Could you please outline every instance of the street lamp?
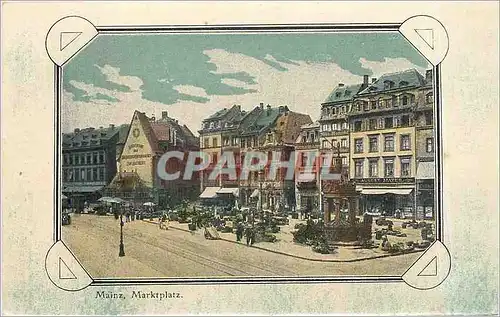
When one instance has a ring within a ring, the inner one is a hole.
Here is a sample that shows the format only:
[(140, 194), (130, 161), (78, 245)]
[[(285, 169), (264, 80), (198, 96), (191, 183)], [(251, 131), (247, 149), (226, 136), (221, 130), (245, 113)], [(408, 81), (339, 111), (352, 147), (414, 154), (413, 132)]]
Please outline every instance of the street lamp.
[(119, 253), (119, 257), (121, 257), (125, 256), (123, 240), (123, 228), (124, 224), (123, 219), (123, 209), (121, 209), (120, 218), (120, 238)]

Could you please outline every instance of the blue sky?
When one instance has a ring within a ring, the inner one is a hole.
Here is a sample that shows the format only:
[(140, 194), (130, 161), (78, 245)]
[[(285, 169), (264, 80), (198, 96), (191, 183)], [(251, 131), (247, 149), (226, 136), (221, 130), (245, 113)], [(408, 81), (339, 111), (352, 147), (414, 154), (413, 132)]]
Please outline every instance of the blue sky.
[(100, 35), (63, 67), (63, 131), (90, 126), (96, 127), (129, 122), (134, 110), (144, 111), (149, 115), (165, 110), (196, 132), (202, 119), (218, 109), (240, 103), (244, 109), (250, 109), (260, 102), (273, 105), (287, 104), (292, 110), (308, 113), (317, 120), (320, 104), (340, 81), (347, 84), (359, 82), (365, 73), (375, 78), (383, 73), (415, 68), (422, 72), (429, 67), (427, 61), (398, 33), (329, 33), (243, 34), (164, 34)]

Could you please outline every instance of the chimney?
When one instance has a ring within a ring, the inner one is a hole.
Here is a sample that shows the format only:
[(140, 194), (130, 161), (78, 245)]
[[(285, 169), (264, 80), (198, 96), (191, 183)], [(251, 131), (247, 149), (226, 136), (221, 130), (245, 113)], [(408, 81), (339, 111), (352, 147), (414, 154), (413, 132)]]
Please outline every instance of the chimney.
[(281, 113), (285, 112), (285, 107), (283, 106), (279, 106), (278, 110), (279, 108), (279, 113)]
[(271, 112), (271, 106), (268, 104), (266, 108), (267, 108), (267, 115), (269, 116)]
[(80, 131), (80, 129), (79, 128), (75, 128), (74, 131), (74, 133), (79, 133)]
[(162, 119), (167, 119), (168, 117), (168, 111), (162, 111)]
[(260, 104), (260, 108), (263, 109), (264, 105), (265, 104), (261, 102)]
[(368, 84), (369, 77), (368, 75), (364, 75), (363, 78), (363, 85), (366, 87)]
[(374, 77), (371, 79), (371, 83), (373, 83), (378, 79)]
[(428, 84), (432, 84), (433, 78), (433, 70), (431, 69), (427, 70), (426, 69), (425, 79), (427, 83)]
[(156, 120), (154, 113), (153, 113), (150, 119), (151, 122), (155, 122)]
[(109, 124), (109, 128), (112, 129), (116, 128), (115, 127), (115, 125), (113, 124)]
[(344, 87), (344, 84), (343, 83), (339, 83), (338, 86), (339, 87)]

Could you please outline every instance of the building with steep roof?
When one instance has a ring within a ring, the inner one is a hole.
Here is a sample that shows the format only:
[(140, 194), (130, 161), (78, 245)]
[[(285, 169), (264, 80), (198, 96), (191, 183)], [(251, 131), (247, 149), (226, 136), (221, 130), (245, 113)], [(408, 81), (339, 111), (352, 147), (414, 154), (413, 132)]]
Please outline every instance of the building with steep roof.
[(187, 153), (183, 161), (171, 159), (167, 163), (166, 170), (170, 173), (174, 171), (183, 171), (188, 151), (199, 151), (199, 141), (185, 125), (181, 125), (178, 121), (168, 116), (168, 112), (164, 111), (161, 118), (149, 117), (143, 112), (135, 111), (133, 115), (123, 148), (118, 160), (118, 172), (113, 180), (105, 190), (107, 196), (119, 197), (137, 204), (149, 201), (163, 207), (173, 206), (183, 200), (196, 198), (198, 193), (198, 179), (182, 180), (182, 173), (179, 179), (171, 181), (164, 181), (158, 176), (157, 165), (162, 155), (168, 151), (179, 151)]
[(355, 96), (351, 109), (348, 113), (350, 132), (350, 162), (349, 167), (350, 177), (356, 184), (357, 190), (361, 193), (360, 211), (378, 211), (388, 215), (393, 215), (399, 213), (414, 213), (416, 202), (415, 198), (416, 170), (416, 149), (415, 110), (421, 104), (426, 85), (426, 80), (415, 68), (400, 72), (385, 74), (368, 85)]

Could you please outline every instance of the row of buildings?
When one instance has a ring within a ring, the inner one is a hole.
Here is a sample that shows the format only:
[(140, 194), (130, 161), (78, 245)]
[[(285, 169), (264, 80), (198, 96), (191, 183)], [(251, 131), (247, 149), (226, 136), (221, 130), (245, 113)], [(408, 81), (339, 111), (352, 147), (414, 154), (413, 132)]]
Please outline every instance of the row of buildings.
[[(163, 111), (161, 118), (147, 117), (145, 113), (135, 111), (129, 124), (96, 129), (87, 128), (63, 135), (63, 162), (62, 167), (63, 193), (70, 198), (74, 207), (83, 208), (85, 202), (92, 202), (101, 196), (113, 196), (140, 203), (151, 200), (161, 206), (173, 205), (185, 199), (193, 200), (198, 199), (206, 203), (237, 203), (241, 205), (260, 204), (263, 209), (275, 210), (285, 208), (306, 212), (347, 208), (347, 203), (331, 192), (333, 187), (321, 180), (320, 170), (322, 157), (316, 161), (312, 173), (303, 173), (308, 152), (314, 152), (320, 155), (335, 153), (336, 168), (343, 173), (343, 180), (353, 186), (354, 208), (360, 213), (366, 211), (394, 214), (398, 211), (432, 214), (434, 205), (434, 107), (432, 70), (423, 75), (413, 69), (401, 72), (386, 74), (377, 79), (364, 76), (363, 82), (355, 85), (338, 84), (321, 106), (321, 117), (314, 123), (309, 115), (292, 111), (286, 106), (272, 106), (261, 103), (247, 112), (238, 105), (222, 109), (203, 120), (198, 137)], [(213, 180), (208, 177), (224, 152), (233, 152), (237, 170), (250, 150), (268, 153), (279, 152), (282, 160), (288, 160), (294, 152), (298, 173), (293, 180), (285, 180), (286, 170), (279, 169), (277, 177), (271, 180), (267, 177), (268, 167), (262, 172), (252, 172), (248, 179), (232, 180), (226, 175)], [(185, 151), (204, 151), (210, 158), (210, 166), (191, 179), (165, 182), (158, 177), (156, 170), (157, 163), (162, 154), (170, 150)]]
[[(429, 69), (424, 76), (414, 69), (388, 74), (369, 80), (369, 76), (364, 76), (363, 82), (355, 85), (346, 85), (339, 83), (321, 106), (321, 116), (315, 123), (304, 126), (296, 144), (297, 149), (324, 152), (334, 150), (341, 159), (343, 172), (350, 183), (355, 185), (357, 210), (393, 214), (399, 211), (403, 213), (412, 213), (416, 210), (418, 215), (430, 217), (433, 213), (435, 204), (434, 191), (434, 158), (435, 154), (434, 125), (433, 71)], [(328, 198), (328, 194), (321, 191), (321, 182), (317, 173), (315, 178), (302, 181), (297, 179), (297, 208), (309, 208), (322, 205), (321, 197)]]
[[(199, 179), (185, 180), (180, 180), (173, 182), (165, 182), (159, 178), (156, 170), (158, 162), (162, 154), (168, 151), (199, 151), (198, 139), (185, 125), (181, 125), (178, 121), (168, 116), (168, 112), (162, 112), (161, 118), (149, 117), (143, 112), (135, 111), (132, 116), (130, 124), (97, 128), (76, 129), (71, 133), (63, 134), (62, 149), (62, 193), (69, 198), (70, 207), (81, 210), (88, 204), (94, 203), (102, 196), (118, 197), (139, 205), (146, 202), (152, 202), (160, 206), (164, 206), (176, 204), (186, 199), (195, 200), (198, 196)], [(177, 168), (182, 168), (182, 162), (173, 160), (172, 164), (181, 164)]]

